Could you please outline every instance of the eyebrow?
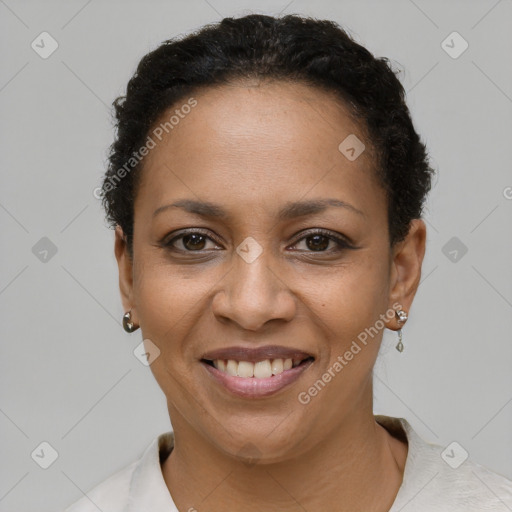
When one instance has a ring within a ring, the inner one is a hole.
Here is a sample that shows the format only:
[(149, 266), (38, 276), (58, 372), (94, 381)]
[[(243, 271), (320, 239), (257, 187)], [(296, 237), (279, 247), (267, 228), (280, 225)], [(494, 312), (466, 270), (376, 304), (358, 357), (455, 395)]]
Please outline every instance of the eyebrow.
[[(292, 202), (286, 203), (278, 213), (278, 220), (289, 220), (298, 217), (320, 213), (331, 207), (345, 208), (364, 217), (367, 217), (363, 212), (352, 205), (343, 201), (332, 198)], [(207, 201), (200, 201), (188, 199), (181, 199), (170, 204), (161, 206), (154, 211), (153, 218), (164, 211), (176, 207), (181, 208), (190, 213), (205, 217), (224, 219), (228, 219), (229, 215), (221, 206)]]

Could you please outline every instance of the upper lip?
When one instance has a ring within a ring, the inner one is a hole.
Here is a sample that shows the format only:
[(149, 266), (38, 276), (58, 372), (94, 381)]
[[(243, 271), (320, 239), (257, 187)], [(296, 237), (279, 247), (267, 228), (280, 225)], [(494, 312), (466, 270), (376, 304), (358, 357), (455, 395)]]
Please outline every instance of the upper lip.
[(313, 355), (293, 347), (287, 347), (275, 345), (268, 345), (266, 346), (251, 348), (240, 346), (227, 347), (211, 351), (203, 355), (202, 359), (212, 361), (220, 359), (223, 360), (230, 360), (255, 362), (270, 359), (306, 359), (310, 357), (314, 357)]

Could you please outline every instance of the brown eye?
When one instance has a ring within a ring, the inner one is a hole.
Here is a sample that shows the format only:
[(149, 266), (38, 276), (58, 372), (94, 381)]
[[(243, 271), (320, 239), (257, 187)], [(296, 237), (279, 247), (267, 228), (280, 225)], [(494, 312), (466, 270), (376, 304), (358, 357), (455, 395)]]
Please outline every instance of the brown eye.
[(305, 238), (307, 247), (311, 250), (316, 251), (324, 251), (328, 247), (331, 240), (327, 237), (322, 235), (313, 235)]
[[(343, 238), (325, 230), (316, 230), (303, 237), (295, 242), (294, 248), (304, 242), (305, 249), (298, 249), (304, 252), (331, 253), (352, 248), (351, 244)], [(330, 242), (332, 242), (335, 246), (328, 250)]]
[(188, 250), (200, 250), (204, 249), (206, 239), (203, 235), (197, 234), (189, 234), (182, 236), (182, 242), (184, 247)]
[[(191, 232), (186, 232), (179, 235), (162, 244), (166, 248), (170, 250), (175, 250), (181, 252), (197, 252), (210, 249), (220, 249), (219, 245), (210, 237), (201, 231), (189, 231)], [(212, 247), (207, 246), (209, 241), (214, 246)]]

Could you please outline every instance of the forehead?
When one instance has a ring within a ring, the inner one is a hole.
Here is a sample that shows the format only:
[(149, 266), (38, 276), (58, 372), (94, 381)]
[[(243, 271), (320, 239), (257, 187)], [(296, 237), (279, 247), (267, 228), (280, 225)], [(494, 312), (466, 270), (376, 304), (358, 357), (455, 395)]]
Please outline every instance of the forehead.
[[(163, 126), (175, 113), (173, 125), (162, 132), (160, 139), (153, 137), (156, 145), (145, 158), (138, 198), (151, 197), (153, 201), (160, 202), (172, 195), (195, 195), (203, 198), (228, 194), (257, 204), (270, 196), (275, 202), (283, 193), (301, 196), (314, 186), (317, 192), (338, 187), (354, 189), (362, 185), (375, 185), (372, 149), (363, 129), (350, 113), (349, 108), (332, 93), (299, 83), (253, 81), (206, 88), (194, 93), (195, 107), (179, 109), (190, 101), (187, 96), (162, 115), (157, 125)], [(366, 148), (356, 160), (351, 161), (340, 151), (339, 146), (346, 138), (354, 135), (365, 143)]]

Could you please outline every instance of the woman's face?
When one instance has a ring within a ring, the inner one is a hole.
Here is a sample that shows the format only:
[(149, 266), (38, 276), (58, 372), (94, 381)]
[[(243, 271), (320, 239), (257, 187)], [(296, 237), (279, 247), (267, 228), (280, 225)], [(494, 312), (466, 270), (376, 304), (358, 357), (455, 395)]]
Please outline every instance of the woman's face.
[[(150, 356), (152, 372), (166, 396), (173, 427), (191, 430), (226, 454), (254, 457), (273, 462), (299, 455), (344, 426), (372, 413), (372, 369), (378, 353), (384, 325), (398, 329), (394, 314), (398, 304), (408, 311), (418, 284), (424, 249), (424, 223), (415, 220), (408, 239), (391, 250), (389, 244), (386, 195), (373, 175), (369, 140), (332, 96), (305, 85), (277, 83), (213, 87), (194, 95), (197, 105), (179, 116), (179, 120), (148, 154), (135, 203), (133, 268), (127, 256), (119, 228), (115, 234), (123, 303), (141, 329)], [(367, 147), (355, 160), (350, 145), (354, 135)], [(255, 377), (232, 376), (228, 373), (257, 372)], [(164, 123), (181, 104), (161, 117)], [(299, 365), (287, 371), (288, 359)], [(236, 361), (225, 365), (216, 359)]]

